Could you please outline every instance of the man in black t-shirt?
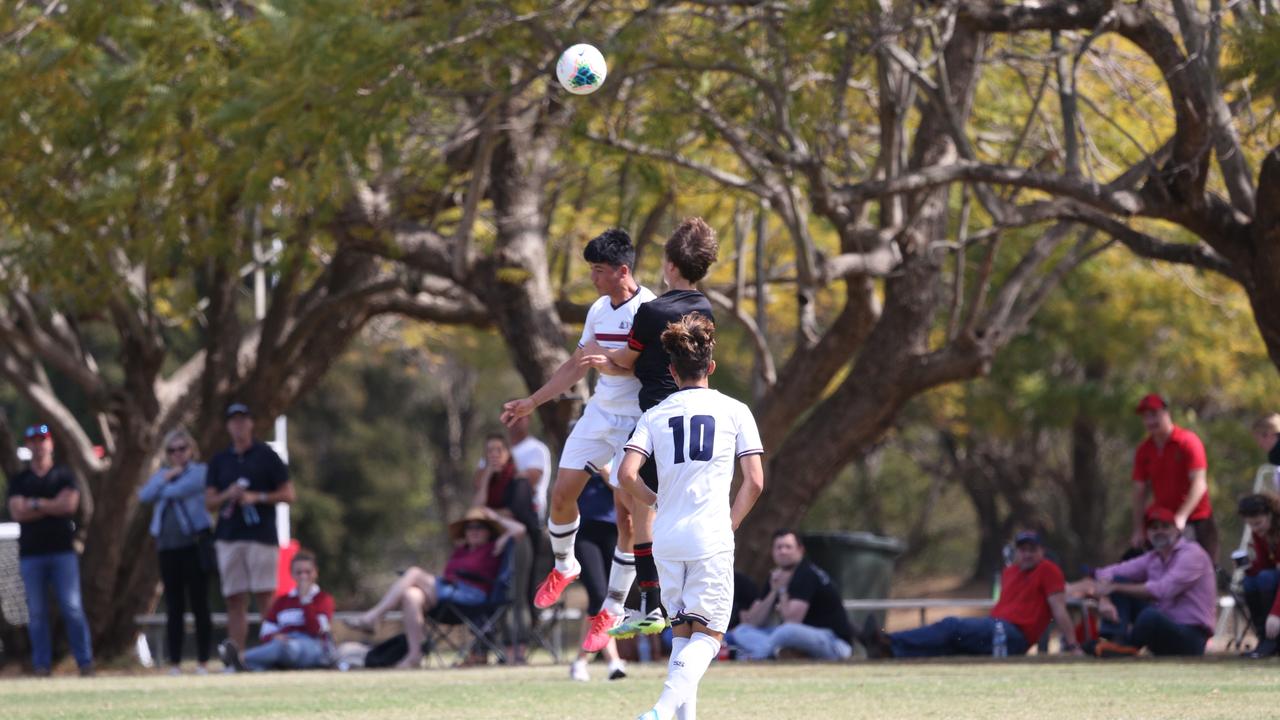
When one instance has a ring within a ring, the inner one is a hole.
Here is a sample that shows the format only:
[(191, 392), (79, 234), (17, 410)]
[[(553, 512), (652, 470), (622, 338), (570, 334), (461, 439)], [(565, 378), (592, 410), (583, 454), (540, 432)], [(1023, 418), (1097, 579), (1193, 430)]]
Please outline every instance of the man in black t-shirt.
[(253, 437), (254, 422), (248, 407), (242, 403), (233, 403), (226, 410), (226, 426), (232, 442), (230, 447), (214, 456), (209, 462), (206, 479), (206, 507), (218, 514), (215, 541), (222, 590), (227, 606), (227, 634), (238, 652), (244, 650), (248, 632), (247, 617), (250, 593), (262, 613), (270, 607), (276, 587), (279, 541), (276, 524), (275, 504), (281, 502), (292, 503), (296, 497), (286, 467), (272, 448)]
[(38, 424), (26, 428), (25, 442), (32, 455), (29, 466), (8, 480), (8, 508), (11, 516), (20, 524), (19, 557), (20, 574), (24, 582), (29, 616), (28, 631), (32, 646), (32, 665), (36, 675), (48, 675), (51, 669), (52, 651), (48, 588), (52, 587), (65, 624), (69, 643), (82, 675), (92, 674), (92, 654), (89, 628), (81, 600), (78, 558), (72, 543), (76, 526), (73, 518), (81, 501), (77, 483), (70, 467), (53, 464), (54, 443), (48, 425)]
[[(827, 573), (804, 558), (804, 547), (797, 534), (788, 528), (774, 533), (772, 552), (775, 566), (770, 575), (767, 593), (742, 614), (740, 624), (726, 636), (726, 641), (748, 659), (765, 659), (777, 657), (782, 651), (792, 651), (812, 658), (826, 660), (844, 660), (851, 656), (853, 634), (838, 590)], [(770, 627), (770, 619), (775, 610), (781, 620), (780, 624)]]
[[(689, 314), (700, 314), (714, 321), (711, 303), (694, 285), (704, 278), (718, 254), (718, 243), (713, 229), (701, 217), (686, 218), (675, 230), (665, 245), (663, 275), (668, 292), (641, 305), (635, 314), (626, 347), (608, 351), (594, 342), (584, 346), (582, 362), (606, 374), (633, 375), (642, 382), (638, 398), (641, 411), (646, 411), (660, 403), (678, 389), (669, 369), (671, 361), (661, 342), (661, 336), (669, 324)], [(641, 591), (642, 607), (653, 609), (646, 613), (629, 611), (626, 619), (608, 633), (615, 638), (629, 638), (639, 633), (654, 634), (668, 625), (660, 607), (657, 571), (652, 555), (653, 525), (654, 515), (650, 508), (632, 505), (632, 518), (637, 583)], [(655, 493), (659, 482), (653, 458), (649, 458), (639, 474)]]

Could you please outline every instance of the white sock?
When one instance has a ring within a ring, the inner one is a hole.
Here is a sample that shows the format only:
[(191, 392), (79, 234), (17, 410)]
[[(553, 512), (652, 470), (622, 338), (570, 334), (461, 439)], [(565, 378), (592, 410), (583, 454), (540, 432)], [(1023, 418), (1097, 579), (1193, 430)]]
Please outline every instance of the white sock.
[(620, 618), (623, 614), (625, 600), (629, 594), (636, 575), (635, 558), (633, 553), (623, 552), (620, 548), (616, 548), (613, 558), (608, 583), (608, 594), (601, 608)]
[(704, 633), (694, 633), (679, 653), (674, 653), (669, 663), (669, 673), (662, 693), (654, 708), (661, 719), (673, 718), (679, 707), (690, 699), (695, 699), (700, 680), (719, 651), (720, 641)]
[(682, 651), (690, 642), (689, 638), (682, 637), (673, 635), (672, 642), (672, 648), (668, 664), (668, 675), (672, 672), (675, 667), (674, 662)]
[(675, 720), (696, 720), (696, 693), (687, 698), (683, 704), (676, 709)]
[[(684, 703), (677, 707), (675, 714), (676, 720), (695, 720), (696, 716), (696, 712), (695, 697), (686, 698)], [(675, 666), (670, 662), (674, 660), (689, 642), (689, 638), (675, 636), (672, 640), (672, 647), (671, 656), (669, 660), (668, 669), (669, 676)]]
[(555, 558), (555, 569), (563, 574), (573, 575), (579, 572), (579, 565), (574, 555), (574, 548), (576, 536), (580, 522), (580, 518), (575, 518), (572, 522), (561, 525), (548, 520), (548, 530), (551, 544)]

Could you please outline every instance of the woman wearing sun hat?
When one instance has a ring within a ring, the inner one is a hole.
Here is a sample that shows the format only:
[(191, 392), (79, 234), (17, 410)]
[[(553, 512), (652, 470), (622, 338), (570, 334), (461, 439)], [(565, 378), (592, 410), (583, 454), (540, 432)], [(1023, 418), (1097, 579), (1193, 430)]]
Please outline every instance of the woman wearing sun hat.
[(396, 607), (401, 608), (409, 653), (397, 667), (412, 668), (418, 666), (422, 658), (420, 649), (424, 638), (423, 615), (441, 602), (448, 601), (461, 605), (477, 605), (484, 602), (499, 574), (502, 553), (508, 542), (526, 532), (523, 525), (486, 507), (472, 507), (462, 517), (449, 525), (449, 534), (456, 546), (439, 577), (415, 566), (408, 569), (389, 589), (375, 606), (348, 624), (357, 629), (373, 631), (384, 613)]

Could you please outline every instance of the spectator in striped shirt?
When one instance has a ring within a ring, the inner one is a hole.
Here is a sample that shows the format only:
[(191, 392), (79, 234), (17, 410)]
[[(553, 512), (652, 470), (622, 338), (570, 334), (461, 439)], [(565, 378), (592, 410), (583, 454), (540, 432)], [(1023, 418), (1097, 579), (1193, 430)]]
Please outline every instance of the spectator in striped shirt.
[(297, 587), (287, 594), (277, 598), (264, 616), (260, 631), (260, 644), (246, 651), (241, 661), (234, 645), (226, 640), (218, 649), (225, 665), (238, 671), (249, 670), (255, 671), (328, 667), (332, 663), (333, 651), (331, 628), (334, 611), (334, 598), (318, 586), (318, 569), (314, 555), (303, 550), (292, 559), (290, 570)]

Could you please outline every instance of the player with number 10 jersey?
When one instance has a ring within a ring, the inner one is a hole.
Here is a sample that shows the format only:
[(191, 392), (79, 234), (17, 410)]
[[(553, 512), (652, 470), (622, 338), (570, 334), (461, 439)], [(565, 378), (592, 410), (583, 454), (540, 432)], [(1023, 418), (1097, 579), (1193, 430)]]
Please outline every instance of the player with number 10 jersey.
[(741, 457), (764, 453), (755, 419), (745, 404), (710, 388), (688, 387), (677, 391), (642, 416), (626, 448), (654, 457), (660, 481), (657, 492), (658, 512), (654, 520), (653, 551), (655, 558), (689, 562), (734, 550), (734, 538), (728, 499), (737, 461)]

